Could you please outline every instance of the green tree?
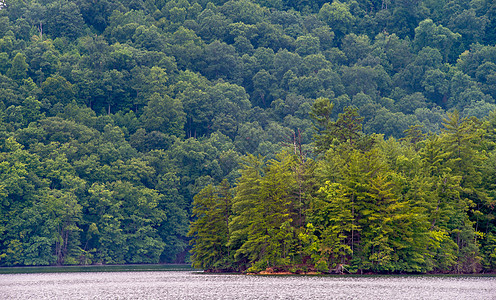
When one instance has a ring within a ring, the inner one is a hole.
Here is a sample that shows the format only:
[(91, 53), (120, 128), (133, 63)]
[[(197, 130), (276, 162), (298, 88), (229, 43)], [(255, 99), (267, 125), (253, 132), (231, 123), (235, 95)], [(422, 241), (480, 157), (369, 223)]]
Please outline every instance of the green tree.
[(82, 217), (82, 207), (78, 202), (76, 197), (73, 193), (61, 191), (49, 191), (42, 199), (40, 205), (46, 222), (43, 226), (45, 231), (51, 233), (48, 237), (54, 240), (54, 248), (57, 265), (68, 264), (78, 264), (81, 253), (79, 235), (81, 229), (77, 226)]
[(67, 104), (71, 102), (74, 98), (74, 89), (73, 85), (69, 82), (62, 76), (56, 76), (54, 77), (48, 77), (41, 85), (42, 93), (41, 98), (53, 105), (57, 103)]
[(338, 39), (342, 38), (351, 28), (355, 20), (353, 16), (350, 12), (349, 7), (347, 3), (343, 3), (337, 0), (336, 0), (331, 3), (325, 3), (322, 7), (319, 12), (319, 18), (332, 28)]
[(185, 114), (184, 114), (181, 102), (176, 99), (173, 99), (166, 95), (162, 96), (158, 93), (154, 93), (149, 99), (146, 107), (145, 105), (144, 111), (140, 118), (140, 120), (146, 130), (150, 131), (159, 131), (164, 133), (181, 137), (184, 135), (183, 129), (185, 121)]
[(358, 36), (354, 33), (350, 33), (343, 38), (341, 47), (343, 51), (348, 59), (349, 66), (355, 63), (360, 59), (364, 59), (371, 51), (371, 47), (369, 38), (365, 35)]
[(419, 23), (419, 26), (415, 30), (415, 36), (414, 43), (415, 47), (419, 50), (427, 46), (431, 47), (436, 48), (443, 54), (443, 57), (446, 62), (451, 59), (451, 54), (452, 48), (454, 44), (462, 36), (458, 33), (454, 33), (447, 28), (440, 25), (436, 26), (431, 19), (427, 19)]
[(291, 175), (291, 156), (283, 152), (276, 160), (271, 160), (264, 168), (262, 159), (249, 155), (242, 171), (237, 188), (237, 192), (233, 202), (233, 218), (230, 224), (231, 234), (229, 244), (237, 249), (234, 255), (234, 260), (241, 266), (249, 267), (248, 271), (259, 271), (269, 267), (286, 266), (294, 262), (294, 257), (297, 240), (295, 230), (292, 223), (294, 219), (292, 208), (294, 208), (296, 199), (291, 196), (288, 186), (295, 186), (294, 179)]
[(444, 145), (447, 156), (447, 163), (455, 175), (463, 176), (463, 180), (462, 184), (465, 188), (472, 189), (476, 188), (480, 182), (481, 178), (480, 171), (480, 166), (484, 157), (477, 151), (476, 146), (480, 141), (482, 132), (479, 124), (470, 119), (460, 117), (458, 110), (452, 113), (448, 113), (447, 118), (443, 120), (443, 125), (442, 132), (444, 133), (443, 138)]
[(237, 184), (235, 196), (233, 200), (232, 211), (233, 215), (229, 227), (230, 235), (228, 245), (234, 252), (234, 260), (238, 270), (245, 270), (249, 268), (252, 261), (257, 260), (257, 254), (248, 249), (243, 248), (249, 238), (254, 239), (258, 238), (259, 234), (256, 236), (252, 234), (259, 230), (262, 225), (261, 220), (261, 212), (257, 202), (259, 191), (260, 193), (260, 185), (263, 175), (263, 167), (264, 163), (263, 158), (248, 155), (244, 161)]
[(228, 227), (231, 215), (232, 199), (231, 189), (227, 180), (223, 180), (220, 186), (215, 187), (211, 185), (207, 186), (194, 197), (192, 216), (196, 219), (191, 223), (188, 235), (192, 237), (190, 244), (194, 246), (191, 248), (193, 266), (207, 270), (229, 270), (234, 267), (231, 264), (231, 258), (230, 248), (227, 244), (230, 236)]
[(332, 183), (328, 180), (319, 190), (321, 197), (317, 197), (312, 201), (308, 215), (308, 222), (314, 227), (319, 238), (315, 244), (314, 249), (310, 255), (317, 269), (329, 272), (333, 270), (340, 272), (340, 266), (348, 263), (353, 254), (353, 240), (355, 233), (359, 233), (359, 226), (355, 223), (354, 214), (354, 197), (346, 187), (338, 183)]
[(82, 35), (83, 33), (85, 23), (78, 7), (75, 3), (63, 0), (50, 3), (47, 7), (47, 17), (46, 24), (48, 34), (54, 37), (67, 37), (72, 40), (74, 40)]
[(27, 72), (29, 67), (27, 63), (26, 64), (26, 59), (24, 55), (21, 53), (17, 53), (14, 58), (12, 62), (11, 68), (8, 70), (6, 75), (14, 80), (20, 83), (23, 79), (27, 78)]
[(299, 55), (303, 57), (308, 55), (317, 54), (318, 54), (321, 46), (320, 47), (320, 42), (319, 38), (311, 35), (308, 35), (304, 36), (300, 36), (296, 39), (295, 44), (296, 42), (296, 51)]
[(170, 49), (171, 54), (175, 57), (179, 67), (186, 69), (192, 69), (198, 64), (200, 60), (203, 56), (205, 45), (204, 41), (192, 30), (185, 28), (181, 26), (174, 32), (168, 42), (173, 46)]
[(331, 145), (333, 139), (331, 133), (333, 122), (331, 118), (332, 113), (334, 105), (328, 98), (318, 98), (312, 106), (312, 110), (310, 114), (315, 123), (316, 134), (314, 135), (315, 145), (318, 153), (322, 153), (329, 149)]

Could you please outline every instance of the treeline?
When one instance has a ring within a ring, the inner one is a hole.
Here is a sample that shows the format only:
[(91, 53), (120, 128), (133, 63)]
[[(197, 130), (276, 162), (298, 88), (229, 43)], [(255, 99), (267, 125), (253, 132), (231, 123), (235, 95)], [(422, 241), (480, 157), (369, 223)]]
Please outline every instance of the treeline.
[(96, 0), (2, 0), (0, 9), (0, 265), (172, 262), (188, 261), (188, 224), (191, 218), (193, 196), (210, 184), (217, 186), (225, 179), (233, 186), (240, 175), (239, 164), (248, 153), (274, 159), (296, 135), (308, 159), (316, 159), (312, 145), (313, 123), (309, 116), (316, 99), (327, 98), (335, 105), (328, 120), (336, 120), (346, 107), (355, 106), (363, 119), (363, 132), (368, 135), (376, 133), (401, 139), (410, 126), (420, 125), (423, 133), (439, 133), (447, 111), (459, 110), (461, 118), (474, 116), (481, 120), (496, 108), (495, 4), (491, 0), (468, 1), (298, 1), (232, 0), (228, 1), (186, 0)]
[(473, 118), (462, 118), (457, 111), (450, 113), (443, 123), (440, 134), (423, 135), (418, 126), (412, 126), (402, 141), (391, 138), (385, 140), (382, 135), (366, 135), (361, 130), (361, 120), (354, 109), (347, 108), (335, 122), (328, 118), (332, 105), (328, 99), (320, 98), (314, 106), (314, 115), (321, 128), (316, 136), (319, 156), (313, 160), (302, 152), (296, 138), (293, 147), (269, 160), (251, 155), (246, 157), (235, 187), (231, 188), (227, 180), (216, 186), (209, 185), (195, 196), (193, 212), (197, 219), (193, 222), (190, 230), (193, 265), (210, 271), (281, 272), (305, 273), (318, 271), (327, 273), (400, 272), (435, 272), (468, 273), (494, 271), (496, 267), (496, 224), (494, 220), (496, 160), (496, 111), (484, 121)]

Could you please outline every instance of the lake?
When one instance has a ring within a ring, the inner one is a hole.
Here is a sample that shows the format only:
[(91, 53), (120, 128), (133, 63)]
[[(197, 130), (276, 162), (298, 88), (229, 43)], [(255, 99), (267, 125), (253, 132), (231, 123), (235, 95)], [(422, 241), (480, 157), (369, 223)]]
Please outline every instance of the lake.
[(368, 299), (454, 299), (459, 300), (496, 299), (496, 277), (474, 276), (263, 276), (220, 274), (206, 274), (199, 271), (146, 271), (146, 269), (138, 271), (103, 272), (94, 269), (90, 272), (71, 271), (62, 273), (34, 273), (26, 269), (26, 273), (0, 274), (0, 299)]

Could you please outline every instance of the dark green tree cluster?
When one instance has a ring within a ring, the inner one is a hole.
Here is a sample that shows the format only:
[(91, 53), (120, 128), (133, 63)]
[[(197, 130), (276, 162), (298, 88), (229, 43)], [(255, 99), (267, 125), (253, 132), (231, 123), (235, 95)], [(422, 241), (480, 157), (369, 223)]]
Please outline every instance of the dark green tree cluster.
[[(339, 143), (366, 153), (373, 150), (373, 133), (414, 141), (418, 152), (423, 135), (431, 131), (440, 137), (445, 112), (460, 111), (460, 119), (473, 116), (481, 120), (496, 108), (495, 4), (489, 0), (397, 1), (349, 0), (319, 1), (217, 0), (92, 0), (0, 0), (0, 265), (168, 262), (187, 260), (187, 225), (193, 212), (193, 197), (211, 183), (213, 199), (226, 197), (216, 189), (225, 178), (233, 186), (240, 175), (239, 163), (246, 154), (267, 157), (272, 173), (287, 167), (297, 173), (292, 190), (283, 192), (271, 186), (278, 195), (271, 206), (286, 205), (291, 223), (278, 216), (271, 224), (272, 228), (305, 223), (308, 189), (311, 185), (308, 173), (317, 165), (306, 165)], [(453, 161), (446, 165), (464, 186), (461, 197), (492, 199), (494, 186), (485, 174), (467, 179), (460, 172), (478, 173), (455, 159), (456, 149), (449, 148)], [(326, 112), (317, 116), (320, 133), (312, 155), (312, 106), (318, 102)], [(290, 142), (301, 158), (286, 161), (276, 155)], [(241, 236), (229, 246), (231, 250), (245, 243)], [(243, 260), (251, 259), (233, 250), (229, 254)], [(232, 214), (240, 214), (240, 209), (234, 203)], [(490, 140), (490, 127), (482, 137)], [(492, 158), (490, 149), (480, 155)], [(289, 200), (296, 192), (299, 201)], [(248, 244), (261, 246), (259, 239)], [(321, 101), (329, 98), (334, 106)], [(489, 173), (492, 165), (482, 166)], [(403, 132), (413, 127), (410, 136)], [(258, 170), (262, 179), (266, 171)]]
[[(190, 229), (194, 265), (209, 270), (229, 270), (253, 272), (268, 270), (275, 271), (306, 272), (310, 271), (348, 273), (377, 272), (381, 273), (400, 272), (416, 273), (433, 272), (472, 273), (495, 270), (496, 224), (494, 220), (494, 182), (494, 126), (496, 111), (483, 121), (473, 118), (462, 118), (456, 110), (443, 120), (441, 134), (423, 135), (418, 127), (411, 127), (402, 141), (391, 137), (385, 141), (382, 135), (367, 136), (360, 130), (362, 118), (356, 118), (356, 109), (347, 107), (335, 122), (331, 120), (316, 135), (316, 141), (330, 141), (325, 150), (318, 144), (321, 154), (314, 160), (306, 159), (298, 150), (281, 152), (276, 158), (266, 161), (263, 157), (248, 156), (242, 165), (241, 174), (230, 194), (226, 185), (209, 186), (195, 196), (194, 209), (196, 218)], [(322, 124), (331, 106), (329, 100), (319, 99), (313, 108), (316, 124)]]

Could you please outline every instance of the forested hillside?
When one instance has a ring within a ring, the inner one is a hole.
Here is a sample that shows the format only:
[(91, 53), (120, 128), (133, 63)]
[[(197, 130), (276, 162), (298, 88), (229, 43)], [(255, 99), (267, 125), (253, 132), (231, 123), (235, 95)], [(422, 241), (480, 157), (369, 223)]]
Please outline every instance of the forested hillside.
[(240, 270), (299, 265), (326, 271), (342, 265), (353, 271), (472, 272), (496, 269), (496, 224), (494, 210), (496, 171), (496, 85), (496, 2), (489, 0), (356, 0), (349, 1), (257, 0), (143, 0), (4, 0), (0, 2), (0, 266), (29, 265), (185, 262), (193, 246), (193, 262), (202, 268)]

